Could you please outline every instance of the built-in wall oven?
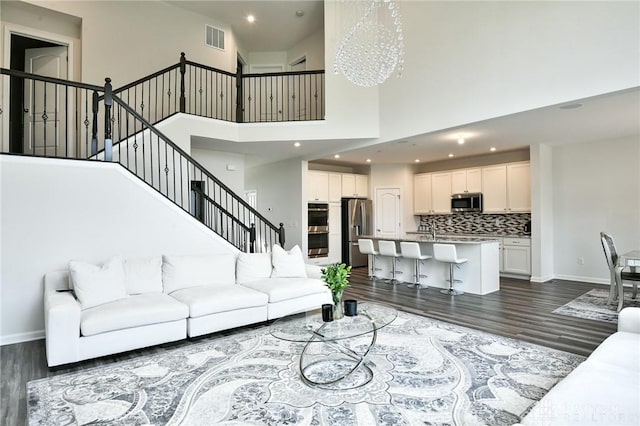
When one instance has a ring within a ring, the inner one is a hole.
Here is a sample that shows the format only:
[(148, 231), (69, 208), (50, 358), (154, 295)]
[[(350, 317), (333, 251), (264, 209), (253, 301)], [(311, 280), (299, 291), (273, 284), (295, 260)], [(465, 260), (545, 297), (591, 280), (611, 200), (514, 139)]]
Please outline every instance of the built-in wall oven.
[(308, 203), (308, 257), (311, 258), (328, 256), (329, 236), (329, 205), (325, 203)]

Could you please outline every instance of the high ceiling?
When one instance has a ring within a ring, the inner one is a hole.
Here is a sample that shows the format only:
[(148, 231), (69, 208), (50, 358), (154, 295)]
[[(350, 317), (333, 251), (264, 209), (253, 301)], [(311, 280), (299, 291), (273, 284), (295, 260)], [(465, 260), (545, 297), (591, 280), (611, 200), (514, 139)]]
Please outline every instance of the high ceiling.
[[(240, 45), (248, 52), (284, 51), (318, 31), (324, 27), (324, 2), (313, 0), (280, 1), (264, 0), (206, 1), (172, 0), (169, 4), (215, 19), (216, 21), (229, 24)], [(250, 14), (255, 17), (255, 22), (249, 23), (246, 18)], [(296, 12), (302, 12), (302, 16), (297, 16)]]
[[(382, 163), (414, 164), (417, 158), (421, 163), (445, 160), (452, 154), (457, 158), (491, 153), (490, 148), (495, 147), (497, 152), (510, 151), (541, 143), (553, 145), (630, 137), (640, 138), (640, 90), (634, 89), (565, 103), (435, 132), (383, 143), (361, 140), (301, 141), (301, 146), (296, 148), (291, 141), (242, 143), (194, 137), (193, 144), (197, 147), (245, 154), (248, 166), (295, 157), (342, 165), (367, 165), (366, 159), (371, 159), (371, 164)], [(283, 51), (324, 27), (324, 10), (323, 1), (310, 0), (296, 1), (197, 1), (175, 0), (168, 3), (230, 24), (241, 45), (248, 51)], [(560, 108), (578, 102), (582, 107), (570, 109)], [(257, 19), (252, 25), (245, 19), (250, 13)], [(465, 145), (457, 145), (458, 136), (465, 137)], [(296, 16), (296, 11), (303, 11), (303, 17)], [(339, 159), (334, 158), (334, 154), (341, 154)]]

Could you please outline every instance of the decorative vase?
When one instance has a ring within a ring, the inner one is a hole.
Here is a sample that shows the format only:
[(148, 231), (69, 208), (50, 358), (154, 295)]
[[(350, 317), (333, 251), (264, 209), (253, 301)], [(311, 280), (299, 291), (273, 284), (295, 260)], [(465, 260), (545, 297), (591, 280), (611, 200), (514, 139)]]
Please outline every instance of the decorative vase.
[(343, 318), (344, 315), (342, 301), (342, 292), (336, 292), (332, 294), (332, 295), (334, 306), (334, 313), (333, 315), (335, 320)]

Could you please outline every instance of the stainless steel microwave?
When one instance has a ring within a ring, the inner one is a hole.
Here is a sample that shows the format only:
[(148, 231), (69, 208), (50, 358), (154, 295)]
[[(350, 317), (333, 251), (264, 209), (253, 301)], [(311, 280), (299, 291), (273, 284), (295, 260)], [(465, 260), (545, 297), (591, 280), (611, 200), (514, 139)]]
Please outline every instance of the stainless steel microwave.
[(482, 193), (461, 193), (459, 194), (453, 194), (451, 197), (451, 212), (482, 212), (483, 208), (483, 198)]

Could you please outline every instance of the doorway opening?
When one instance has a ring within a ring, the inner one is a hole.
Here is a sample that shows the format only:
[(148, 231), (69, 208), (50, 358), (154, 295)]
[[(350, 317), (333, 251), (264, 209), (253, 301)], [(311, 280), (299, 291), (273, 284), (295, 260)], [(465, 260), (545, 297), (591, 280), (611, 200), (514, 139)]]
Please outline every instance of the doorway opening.
[[(66, 119), (66, 111), (58, 111), (58, 105), (44, 105), (42, 101), (30, 95), (39, 88), (34, 83), (26, 84), (24, 78), (11, 78), (9, 104), (9, 153), (16, 153), (35, 152), (35, 147), (41, 148), (38, 141), (31, 135), (30, 130), (42, 125), (41, 117), (45, 108), (49, 108), (49, 115), (54, 116), (50, 111), (55, 111), (55, 115), (63, 124)], [(61, 44), (27, 36), (11, 33), (10, 44), (10, 69), (56, 78), (67, 79), (68, 73), (68, 45)], [(55, 102), (50, 95), (48, 103)], [(58, 139), (54, 139), (56, 144)]]

